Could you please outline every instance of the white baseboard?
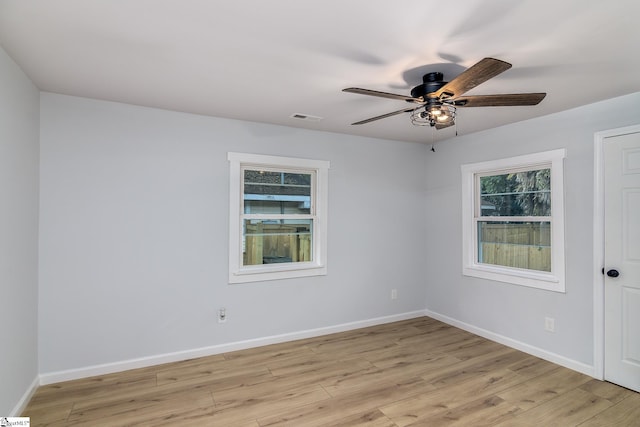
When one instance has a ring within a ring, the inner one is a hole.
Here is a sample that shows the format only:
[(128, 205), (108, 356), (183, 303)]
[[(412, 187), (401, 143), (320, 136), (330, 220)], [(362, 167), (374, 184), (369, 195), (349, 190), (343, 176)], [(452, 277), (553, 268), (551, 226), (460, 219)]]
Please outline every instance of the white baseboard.
[(425, 315), (448, 324), (488, 339), (554, 363), (595, 378), (595, 370), (594, 366), (588, 365), (525, 343), (512, 339), (458, 320), (449, 317), (429, 310), (425, 310)]
[(25, 392), (22, 397), (16, 405), (8, 416), (13, 417), (18, 417), (22, 414), (28, 403), (33, 396), (37, 389), (40, 384), (39, 377), (36, 376), (31, 384)]
[(257, 347), (319, 336), (346, 331), (425, 316), (425, 312), (423, 310), (347, 323), (338, 325), (271, 336), (223, 344), (183, 351), (128, 360), (80, 368), (41, 374), (38, 381), (43, 385), (117, 372), (190, 359)]

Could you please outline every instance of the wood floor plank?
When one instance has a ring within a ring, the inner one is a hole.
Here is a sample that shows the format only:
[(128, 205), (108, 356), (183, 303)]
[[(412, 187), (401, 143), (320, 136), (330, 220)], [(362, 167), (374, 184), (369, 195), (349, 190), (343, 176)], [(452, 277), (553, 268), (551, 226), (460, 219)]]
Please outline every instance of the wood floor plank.
[(157, 365), (146, 368), (142, 371), (157, 373), (162, 372), (166, 370), (178, 370), (182, 368), (194, 368), (198, 366), (205, 365), (214, 365), (217, 363), (224, 362), (226, 359), (223, 354), (216, 354), (218, 355), (213, 355), (173, 362), (162, 364)]
[(427, 426), (560, 426), (565, 427), (640, 426), (640, 394), (587, 376), (426, 317), (403, 321), (295, 341), (44, 386), (36, 391), (22, 415), (31, 417), (32, 426), (196, 426), (251, 427), (279, 426), (372, 427)]
[(467, 360), (472, 359), (483, 353), (490, 353), (494, 351), (501, 351), (509, 348), (501, 344), (483, 339), (479, 337), (474, 337), (458, 343), (454, 343), (442, 346), (441, 351), (460, 360)]
[(302, 388), (292, 390), (288, 392), (281, 392), (265, 395), (257, 395), (251, 394), (252, 398), (242, 398), (231, 400), (216, 400), (216, 409), (211, 419), (213, 425), (230, 426), (243, 422), (248, 422), (262, 416), (281, 413), (288, 410), (293, 407), (299, 407), (326, 401), (330, 396), (319, 386), (307, 386)]
[(596, 396), (583, 390), (575, 388), (541, 404), (529, 410), (522, 412), (511, 419), (502, 423), (496, 425), (502, 427), (541, 426), (556, 427), (577, 426), (614, 405), (610, 401)]
[(509, 389), (497, 393), (497, 396), (524, 410), (528, 410), (557, 397), (558, 393), (551, 389), (537, 387), (526, 382), (523, 382)]
[(332, 427), (397, 427), (397, 425), (387, 417), (378, 409), (373, 410), (347, 417), (346, 417), (331, 424)]
[[(294, 375), (288, 376), (272, 377), (269, 381), (252, 384), (244, 384), (238, 387), (218, 388), (212, 389), (216, 401), (219, 406), (222, 402), (233, 401), (237, 401), (248, 398), (247, 397), (271, 395), (282, 393), (286, 393), (294, 389), (312, 386), (321, 386), (325, 382), (335, 381), (338, 378), (343, 378), (360, 377), (365, 372), (375, 368), (368, 365), (364, 367), (346, 363), (346, 364), (333, 363), (324, 366), (320, 366), (317, 370), (307, 371), (302, 375)], [(326, 387), (322, 389), (326, 392)]]
[[(398, 425), (403, 426), (429, 422), (434, 419), (445, 416), (447, 412), (452, 412), (470, 402), (475, 402), (479, 399), (487, 399), (499, 392), (519, 384), (522, 380), (519, 375), (507, 369), (503, 369), (475, 375), (464, 381), (418, 395), (381, 407), (381, 411)], [(513, 411), (516, 405), (510, 405), (509, 412)]]
[(581, 385), (580, 388), (597, 396), (607, 399), (613, 403), (617, 403), (629, 397), (635, 396), (636, 398), (640, 395), (637, 393), (628, 389), (620, 387), (608, 382), (592, 379)]
[(279, 380), (275, 379), (266, 383), (261, 383), (241, 389), (229, 389), (212, 392), (216, 408), (220, 409), (230, 407), (235, 407), (249, 403), (254, 404), (272, 400), (278, 400), (283, 398), (296, 396), (298, 394), (308, 394), (310, 390), (314, 392), (320, 392), (322, 400), (330, 397), (326, 391), (318, 384), (309, 383), (305, 381), (294, 378), (283, 378)]
[(29, 403), (24, 412), (29, 414), (29, 416), (36, 420), (47, 419), (51, 425), (61, 424), (58, 425), (64, 425), (70, 414), (73, 406), (73, 402), (65, 402), (67, 403), (57, 404), (53, 403), (48, 405), (42, 405), (31, 403)]
[(414, 378), (419, 377), (427, 372), (438, 369), (439, 367), (450, 366), (451, 361), (456, 359), (452, 359), (446, 356), (434, 356), (426, 363), (401, 363), (382, 368), (374, 367), (363, 371), (356, 375), (351, 375), (334, 378), (321, 383), (325, 389), (331, 396), (338, 397), (350, 393), (369, 388), (376, 387), (381, 384), (388, 384), (396, 382), (402, 382)]
[(521, 360), (508, 365), (508, 369), (509, 369), (517, 373), (523, 378), (534, 378), (550, 372), (558, 368), (558, 365), (534, 356), (529, 356)]
[(636, 427), (640, 427), (640, 394), (628, 391), (632, 393), (616, 404), (597, 414), (583, 423), (579, 424), (579, 427), (606, 427), (615, 426)]
[(109, 404), (102, 404), (94, 400), (83, 404), (79, 402), (74, 407), (67, 421), (69, 426), (78, 425), (136, 425), (155, 422), (160, 419), (188, 414), (192, 414), (197, 411), (210, 411), (215, 407), (210, 392), (203, 390), (194, 391), (184, 391), (177, 395), (173, 394), (159, 394), (151, 392), (132, 400), (128, 398), (110, 401)]
[(501, 367), (521, 360), (526, 357), (524, 354), (511, 349), (500, 347), (491, 352), (481, 354), (475, 357), (457, 363), (442, 369), (424, 374), (423, 378), (438, 387), (447, 387), (465, 381), (478, 375), (489, 373), (493, 370)]
[(125, 373), (121, 373), (99, 376), (47, 385), (38, 388), (31, 401), (31, 403), (44, 406), (49, 402), (60, 403), (64, 401), (69, 402), (73, 402), (81, 398), (107, 396), (125, 390), (138, 389), (142, 390), (156, 385), (156, 375), (150, 372), (141, 372), (136, 370)]
[(296, 357), (300, 355), (311, 355), (312, 353), (308, 346), (301, 342), (293, 342), (289, 343), (276, 344), (250, 349), (237, 351), (224, 354), (225, 359), (230, 362), (230, 366), (246, 366), (250, 365), (254, 366), (266, 363), (271, 360), (278, 359), (282, 360), (288, 358)]
[(589, 382), (590, 378), (580, 373), (559, 367), (556, 368), (541, 376), (530, 378), (526, 381), (510, 389), (498, 393), (498, 396), (524, 410), (529, 410), (566, 393)]
[(404, 396), (409, 396), (429, 390), (433, 387), (420, 378), (413, 378), (404, 382), (387, 384), (379, 384), (375, 387), (323, 401), (319, 403), (290, 409), (273, 416), (258, 419), (260, 426), (303, 426), (307, 427), (324, 426), (331, 426), (346, 418), (355, 416), (382, 406), (386, 402), (391, 402), (399, 400)]
[(232, 377), (258, 375), (265, 373), (270, 373), (268, 367), (263, 365), (235, 367), (223, 362), (212, 365), (183, 366), (175, 369), (165, 369), (157, 373), (157, 385), (162, 386), (167, 384), (195, 379), (204, 382), (219, 380), (225, 378)]
[(418, 329), (421, 331), (414, 335), (403, 337), (397, 340), (397, 344), (406, 346), (419, 345), (427, 345), (433, 348), (440, 348), (450, 344), (454, 344), (466, 341), (467, 340), (479, 338), (472, 334), (445, 324), (434, 324), (434, 330)]
[[(306, 355), (294, 358), (290, 358), (286, 360), (275, 360), (267, 362), (266, 365), (271, 373), (276, 377), (285, 376), (302, 375), (308, 372), (314, 372), (326, 369), (340, 368), (346, 366), (356, 370), (369, 368), (373, 365), (365, 359), (360, 357), (341, 359), (331, 355), (313, 354), (312, 356)], [(336, 367), (335, 365), (341, 365)]]
[(376, 336), (372, 334), (359, 336), (355, 335), (351, 336), (347, 339), (317, 344), (309, 347), (316, 353), (321, 354), (330, 354), (336, 357), (347, 357), (357, 356), (367, 352), (388, 348), (393, 348), (398, 346), (395, 340), (382, 336)]
[(559, 395), (578, 387), (579, 387), (591, 381), (591, 377), (572, 370), (558, 367), (558, 369), (551, 371), (546, 375), (529, 379), (529, 383), (537, 387), (552, 390)]
[(485, 427), (493, 426), (504, 421), (508, 421), (513, 419), (514, 415), (521, 410), (496, 396), (490, 396), (478, 399), (439, 414), (426, 420), (420, 420), (420, 421), (409, 425), (409, 427), (427, 426), (434, 427), (442, 426), (451, 427), (465, 427), (469, 426), (478, 427)]

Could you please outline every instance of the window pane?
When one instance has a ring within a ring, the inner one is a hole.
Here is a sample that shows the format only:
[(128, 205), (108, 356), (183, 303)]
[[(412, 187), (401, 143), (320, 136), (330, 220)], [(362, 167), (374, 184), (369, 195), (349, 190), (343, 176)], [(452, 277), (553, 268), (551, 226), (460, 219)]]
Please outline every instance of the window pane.
[(550, 168), (537, 170), (480, 177), (480, 216), (551, 216), (551, 201)]
[(312, 234), (313, 220), (245, 220), (243, 225), (244, 231), (243, 265), (255, 265), (279, 263), (308, 262), (312, 260)]
[(551, 227), (550, 222), (478, 222), (478, 263), (489, 264), (517, 268), (551, 272), (551, 248), (550, 244), (551, 238)]
[(309, 214), (311, 210), (311, 187), (312, 177), (310, 173), (295, 173), (254, 170), (244, 170), (244, 214)]

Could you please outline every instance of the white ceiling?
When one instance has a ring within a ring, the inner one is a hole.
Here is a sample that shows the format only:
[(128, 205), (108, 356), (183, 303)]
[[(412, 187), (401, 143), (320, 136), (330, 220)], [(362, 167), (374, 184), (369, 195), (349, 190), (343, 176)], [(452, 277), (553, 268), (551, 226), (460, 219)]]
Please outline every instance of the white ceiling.
[[(404, 108), (404, 102), (340, 92), (342, 88), (354, 86), (408, 95), (411, 87), (421, 83), (421, 75), (429, 71), (443, 71), (447, 81), (486, 56), (513, 63), (513, 68), (467, 93), (471, 94), (548, 92), (546, 99), (534, 107), (493, 107), (458, 109), (457, 133), (465, 134), (640, 91), (640, 2), (636, 0), (595, 1), (591, 0), (438, 0), (326, 0), (313, 2), (300, 0), (0, 0), (0, 43), (40, 90), (199, 114), (406, 141), (427, 142), (454, 136), (455, 127), (437, 131), (412, 125), (407, 113), (356, 127), (349, 123)], [(301, 121), (289, 117), (296, 112), (324, 118), (318, 122)]]

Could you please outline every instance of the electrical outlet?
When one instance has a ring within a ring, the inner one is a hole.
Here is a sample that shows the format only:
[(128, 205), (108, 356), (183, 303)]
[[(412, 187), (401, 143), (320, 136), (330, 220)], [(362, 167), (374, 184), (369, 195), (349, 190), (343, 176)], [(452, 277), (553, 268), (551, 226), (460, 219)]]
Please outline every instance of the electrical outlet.
[(549, 332), (555, 332), (555, 319), (550, 317), (545, 317), (545, 330)]
[(392, 289), (391, 292), (391, 299), (393, 300), (397, 299), (397, 289)]
[(218, 311), (218, 323), (225, 323), (227, 320), (227, 316), (226, 309), (224, 308), (220, 308)]

